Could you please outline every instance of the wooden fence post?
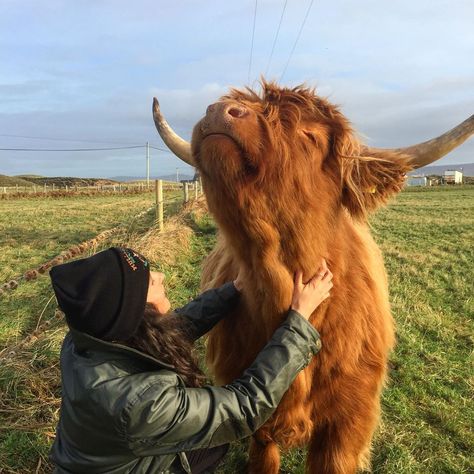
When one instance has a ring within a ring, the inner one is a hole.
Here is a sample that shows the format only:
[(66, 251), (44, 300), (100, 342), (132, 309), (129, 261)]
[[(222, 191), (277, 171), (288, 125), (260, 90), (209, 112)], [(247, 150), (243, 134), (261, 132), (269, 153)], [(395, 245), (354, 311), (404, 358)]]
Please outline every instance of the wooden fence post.
[(186, 181), (184, 184), (184, 203), (186, 204), (189, 200), (189, 189), (188, 184)]
[(155, 180), (155, 185), (156, 207), (156, 218), (159, 232), (163, 232), (163, 184), (162, 180)]
[(198, 181), (196, 181), (198, 180), (194, 181), (194, 188), (195, 194), (194, 192), (195, 196), (195, 201), (196, 199), (197, 201), (199, 192), (198, 187)]

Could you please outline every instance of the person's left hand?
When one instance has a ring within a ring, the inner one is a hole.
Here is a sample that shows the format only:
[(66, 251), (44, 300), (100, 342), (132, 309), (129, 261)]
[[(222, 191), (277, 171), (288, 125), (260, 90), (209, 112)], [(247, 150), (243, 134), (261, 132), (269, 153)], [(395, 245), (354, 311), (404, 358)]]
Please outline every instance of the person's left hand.
[(243, 287), (243, 270), (241, 269), (237, 277), (233, 282), (234, 285), (236, 289), (240, 292), (242, 291)]

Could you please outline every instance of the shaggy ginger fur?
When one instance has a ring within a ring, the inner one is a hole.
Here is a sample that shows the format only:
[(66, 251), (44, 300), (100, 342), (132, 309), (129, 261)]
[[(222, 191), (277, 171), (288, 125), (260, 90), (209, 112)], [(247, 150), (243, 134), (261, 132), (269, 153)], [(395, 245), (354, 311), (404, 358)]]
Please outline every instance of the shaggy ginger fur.
[(387, 281), (381, 254), (367, 227), (366, 216), (400, 190), (409, 167), (407, 157), (388, 152), (381, 156), (361, 156), (362, 147), (355, 138), (348, 122), (335, 106), (315, 95), (313, 90), (300, 86), (293, 89), (279, 88), (276, 84), (264, 82), (261, 97), (251, 90), (233, 90), (209, 108), (207, 114), (194, 128), (192, 146), (210, 209), (221, 229), (218, 244), (206, 261), (202, 281), (204, 288), (215, 287), (236, 277), (241, 268), (246, 275), (241, 305), (211, 332), (208, 343), (208, 361), (218, 381), (224, 383), (232, 381), (248, 367), (285, 317), (291, 302), (294, 271), (301, 267), (307, 280), (317, 271), (322, 257), (326, 258), (335, 279), (330, 298), (315, 311), (310, 320), (321, 334), (323, 348), (307, 368), (300, 373), (272, 417), (257, 433), (251, 447), (249, 468), (252, 473), (277, 474), (279, 467), (279, 450), (308, 444), (307, 473), (352, 473), (368, 464), (371, 440), (379, 418), (380, 394), (386, 372), (387, 356), (394, 343), (394, 329), (388, 301)]

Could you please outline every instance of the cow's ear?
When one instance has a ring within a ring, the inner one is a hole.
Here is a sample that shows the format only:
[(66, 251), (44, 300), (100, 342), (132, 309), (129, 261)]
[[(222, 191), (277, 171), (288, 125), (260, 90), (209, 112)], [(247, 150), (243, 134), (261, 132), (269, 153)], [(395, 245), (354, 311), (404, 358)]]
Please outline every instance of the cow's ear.
[(406, 156), (395, 152), (382, 150), (373, 152), (363, 146), (353, 137), (352, 133), (345, 133), (334, 141), (334, 150), (339, 167), (342, 190), (342, 203), (355, 219), (364, 219), (368, 213), (385, 204), (390, 197), (400, 191), (404, 184), (407, 172), (411, 169)]

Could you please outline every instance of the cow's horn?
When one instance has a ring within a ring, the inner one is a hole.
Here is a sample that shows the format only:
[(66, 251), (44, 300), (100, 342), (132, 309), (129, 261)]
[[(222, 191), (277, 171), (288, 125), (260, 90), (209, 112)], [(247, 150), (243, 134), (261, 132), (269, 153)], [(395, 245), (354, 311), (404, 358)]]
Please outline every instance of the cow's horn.
[[(471, 117), (449, 131), (431, 140), (407, 147), (392, 149), (390, 150), (405, 154), (411, 157), (411, 163), (415, 169), (425, 166), (439, 159), (461, 144), (471, 136), (474, 132), (474, 114)], [(388, 149), (373, 148), (369, 148), (372, 153), (376, 154), (377, 150), (383, 151)]]
[(194, 167), (196, 166), (192, 156), (190, 143), (178, 136), (169, 125), (161, 113), (158, 100), (154, 97), (153, 102), (153, 117), (157, 130), (164, 142), (177, 157)]

